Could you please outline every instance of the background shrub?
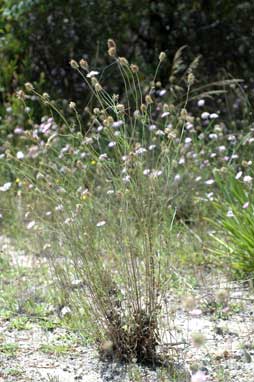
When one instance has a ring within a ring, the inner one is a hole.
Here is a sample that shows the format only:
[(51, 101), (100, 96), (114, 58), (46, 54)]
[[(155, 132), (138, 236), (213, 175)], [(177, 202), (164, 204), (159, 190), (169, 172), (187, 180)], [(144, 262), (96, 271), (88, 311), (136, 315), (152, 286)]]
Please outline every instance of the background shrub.
[[(86, 1), (76, 0), (53, 0), (49, 2), (42, 0), (30, 1), (2, 0), (0, 21), (1, 33), (0, 56), (4, 63), (1, 67), (1, 82), (2, 92), (9, 92), (16, 88), (17, 84), (27, 80), (31, 81), (38, 80), (42, 71), (48, 80), (47, 86), (62, 96), (62, 91), (70, 99), (74, 93), (77, 98), (83, 98), (85, 88), (80, 85), (76, 73), (70, 72), (68, 61), (74, 56), (88, 58), (96, 66), (100, 67), (110, 62), (101, 58), (101, 47), (105, 46), (108, 37), (113, 36), (117, 39), (117, 43), (130, 59), (136, 59), (150, 70), (155, 58), (161, 50), (166, 50), (170, 59), (180, 46), (187, 45), (186, 54), (192, 59), (200, 54), (203, 58), (203, 76), (217, 76), (221, 70), (229, 71), (234, 77), (253, 78), (254, 56), (252, 40), (254, 32), (249, 26), (254, 24), (254, 4), (249, 1), (221, 0), (197, 1), (152, 1), (142, 0), (138, 2), (132, 0), (118, 1), (90, 0)], [(166, 66), (162, 78), (168, 79), (169, 73)]]

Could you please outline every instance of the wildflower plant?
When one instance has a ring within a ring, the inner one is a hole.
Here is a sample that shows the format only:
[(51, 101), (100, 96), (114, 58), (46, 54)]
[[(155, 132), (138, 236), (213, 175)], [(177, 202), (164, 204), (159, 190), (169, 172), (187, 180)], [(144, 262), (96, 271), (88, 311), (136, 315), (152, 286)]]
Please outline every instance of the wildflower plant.
[[(168, 89), (157, 80), (159, 69), (166, 59), (164, 51), (159, 55), (158, 64), (152, 82), (143, 81), (138, 65), (129, 63), (125, 57), (118, 57), (116, 43), (111, 38), (108, 42), (108, 54), (113, 66), (119, 71), (125, 91), (123, 95), (111, 94), (99, 70), (92, 69), (84, 59), (79, 62), (71, 60), (70, 65), (85, 82), (91, 93), (91, 99), (82, 116), (75, 101), (69, 101), (68, 112), (60, 110), (48, 94), (40, 94), (32, 84), (25, 84), (26, 92), (42, 102), (51, 112), (52, 116), (46, 116), (23, 135), (22, 148), (6, 147), (3, 158), (10, 174), (18, 174), (26, 202), (20, 206), (24, 226), (48, 254), (64, 303), (80, 318), (86, 318), (86, 326), (98, 343), (102, 353), (127, 361), (135, 360), (142, 363), (155, 364), (159, 359), (159, 349), (162, 336), (160, 323), (163, 315), (164, 302), (167, 297), (171, 266), (171, 234), (178, 217), (188, 219), (202, 189), (209, 189), (205, 199), (212, 199), (214, 180), (211, 176), (212, 154), (223, 131), (223, 126), (218, 123), (219, 115), (201, 111), (201, 118), (196, 118), (187, 111), (189, 101), (196, 102), (198, 95), (192, 88), (195, 81), (196, 60), (183, 72), (181, 55), (182, 49), (178, 51), (173, 62)], [(8, 180), (0, 187), (0, 192), (7, 192), (17, 186)], [(216, 149), (216, 155), (223, 164), (226, 149)], [(208, 141), (206, 154), (199, 148)], [(176, 77), (181, 74), (181, 86), (177, 85)], [(182, 183), (190, 185), (187, 194)], [(208, 90), (204, 89), (202, 96), (209, 96)], [(168, 92), (169, 96), (166, 103), (163, 98)], [(205, 127), (205, 133), (201, 131), (200, 125)], [(206, 102), (199, 102), (202, 109)], [(204, 158), (208, 151), (209, 158)]]

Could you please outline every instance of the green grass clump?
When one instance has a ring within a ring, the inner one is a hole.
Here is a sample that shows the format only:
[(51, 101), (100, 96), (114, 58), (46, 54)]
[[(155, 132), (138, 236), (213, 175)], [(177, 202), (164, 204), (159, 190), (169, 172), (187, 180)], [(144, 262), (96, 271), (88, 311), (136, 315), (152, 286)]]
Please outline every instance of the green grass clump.
[(10, 357), (14, 357), (17, 353), (19, 348), (18, 345), (19, 344), (14, 343), (1, 343), (0, 346), (0, 354), (3, 354)]
[(237, 277), (244, 278), (253, 278), (254, 271), (254, 197), (253, 188), (251, 182), (252, 179), (250, 175), (243, 175), (240, 171), (238, 174), (230, 172), (222, 176), (218, 174), (216, 178), (220, 196), (214, 204), (217, 214), (216, 220), (212, 222), (217, 229), (217, 233), (212, 235), (218, 244), (214, 252), (218, 257), (218, 259), (229, 267)]

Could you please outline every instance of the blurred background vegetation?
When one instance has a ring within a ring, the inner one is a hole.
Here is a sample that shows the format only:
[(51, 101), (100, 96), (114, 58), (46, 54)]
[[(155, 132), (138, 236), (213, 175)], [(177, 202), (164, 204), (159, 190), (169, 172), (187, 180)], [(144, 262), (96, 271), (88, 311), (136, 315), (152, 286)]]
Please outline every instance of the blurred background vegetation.
[[(49, 0), (1, 0), (0, 29), (1, 36), (0, 43), (0, 88), (2, 103), (7, 101), (13, 92), (27, 81), (43, 84), (43, 89), (53, 95), (70, 99), (75, 93), (75, 100), (85, 97), (85, 90), (75, 72), (69, 66), (70, 58), (87, 59), (96, 67), (100, 68), (110, 63), (109, 58), (103, 55), (108, 37), (113, 37), (119, 47), (119, 55), (124, 55), (142, 66), (142, 71), (150, 72), (160, 51), (165, 51), (171, 59), (179, 47), (187, 45), (185, 52), (186, 58), (190, 60), (201, 54), (202, 78), (217, 79), (229, 72), (232, 77), (247, 79), (250, 84), (253, 79), (254, 57), (254, 2), (233, 0), (167, 0), (161, 1), (137, 0)], [(168, 81), (169, 70), (165, 67), (162, 80)]]

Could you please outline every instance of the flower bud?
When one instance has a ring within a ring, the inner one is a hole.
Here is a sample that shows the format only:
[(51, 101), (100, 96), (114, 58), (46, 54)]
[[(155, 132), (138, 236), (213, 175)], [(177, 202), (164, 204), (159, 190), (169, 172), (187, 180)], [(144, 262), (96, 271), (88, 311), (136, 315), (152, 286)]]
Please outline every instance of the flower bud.
[(159, 56), (159, 61), (162, 62), (166, 59), (166, 53), (165, 52), (161, 52)]
[(25, 86), (26, 90), (30, 92), (34, 90), (34, 89), (33, 85), (29, 82), (28, 82), (24, 84), (26, 85)]
[(114, 40), (112, 39), (108, 39), (107, 43), (108, 49), (113, 48), (111, 47), (116, 48), (116, 44)]
[(74, 69), (78, 69), (79, 67), (78, 63), (76, 63), (78, 62), (72, 59), (70, 62), (70, 66)]
[(146, 104), (149, 105), (153, 103), (152, 97), (150, 95), (146, 95), (145, 98)]
[(116, 107), (119, 112), (124, 112), (125, 110), (125, 108), (123, 104), (117, 104)]
[(116, 47), (110, 47), (108, 50), (108, 55), (111, 57), (115, 57), (116, 55)]
[(124, 66), (128, 66), (128, 64), (129, 64), (127, 59), (124, 57), (119, 57), (119, 59), (118, 60), (120, 65)]
[(195, 77), (193, 73), (191, 72), (188, 74), (187, 81), (190, 87), (191, 86), (192, 86), (195, 80)]
[(130, 67), (132, 72), (135, 73), (139, 72), (139, 67), (135, 64), (131, 64), (131, 66)]
[(82, 59), (79, 61), (79, 63), (80, 67), (85, 70), (88, 70), (89, 69), (88, 62), (86, 60)]
[(141, 104), (140, 108), (142, 112), (146, 112), (147, 110), (147, 106), (145, 104)]
[(18, 90), (16, 94), (18, 99), (23, 100), (25, 99), (25, 92), (22, 90)]
[(94, 86), (94, 88), (96, 92), (100, 92), (102, 90), (102, 86), (98, 83), (100, 82), (96, 82)]
[(76, 103), (72, 101), (69, 103), (69, 107), (72, 111), (73, 110), (76, 108)]

